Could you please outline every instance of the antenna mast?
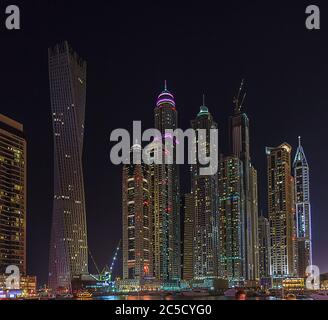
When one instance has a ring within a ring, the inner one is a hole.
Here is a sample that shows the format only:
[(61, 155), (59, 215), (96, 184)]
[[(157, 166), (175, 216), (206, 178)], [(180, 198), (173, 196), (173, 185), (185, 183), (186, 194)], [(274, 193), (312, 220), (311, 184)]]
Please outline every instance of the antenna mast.
[(234, 109), (235, 113), (240, 113), (241, 110), (246, 97), (246, 92), (244, 92), (241, 102), (240, 99), (240, 98), (242, 94), (244, 86), (244, 79), (242, 79), (240, 87), (236, 98), (235, 96), (233, 100), (234, 105)]

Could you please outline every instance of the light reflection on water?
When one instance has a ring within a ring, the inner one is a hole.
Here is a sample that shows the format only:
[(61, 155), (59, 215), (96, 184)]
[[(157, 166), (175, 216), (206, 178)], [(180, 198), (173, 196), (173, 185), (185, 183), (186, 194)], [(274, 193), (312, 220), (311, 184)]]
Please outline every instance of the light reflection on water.
[[(163, 296), (165, 295), (142, 295), (138, 296), (138, 295), (115, 296), (111, 295), (113, 296), (105, 296), (93, 297), (93, 300), (235, 300), (236, 299), (232, 297), (218, 296), (194, 297), (195, 298), (189, 297), (186, 299), (186, 297), (169, 295)], [(254, 297), (256, 298), (248, 298), (245, 300), (278, 300), (278, 299), (274, 297), (270, 297), (264, 298)]]

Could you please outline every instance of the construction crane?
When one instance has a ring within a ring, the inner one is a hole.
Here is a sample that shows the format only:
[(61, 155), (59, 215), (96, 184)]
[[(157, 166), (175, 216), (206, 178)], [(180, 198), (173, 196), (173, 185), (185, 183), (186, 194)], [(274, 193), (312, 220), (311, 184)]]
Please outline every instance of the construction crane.
[(100, 273), (99, 269), (92, 254), (91, 253), (90, 248), (89, 250), (89, 254), (95, 267), (97, 272), (98, 272), (99, 275)]
[(110, 269), (109, 268), (110, 279), (112, 276), (113, 269), (117, 260), (117, 257), (120, 249), (121, 243), (121, 239), (120, 239), (115, 251), (115, 254), (114, 254)]
[(95, 279), (95, 280), (103, 283), (105, 287), (106, 286), (111, 286), (113, 285), (112, 276), (113, 270), (117, 259), (121, 244), (121, 240), (120, 240), (115, 250), (111, 265), (109, 268), (107, 264), (100, 273), (100, 271), (90, 251), (89, 252), (91, 258), (93, 262), (98, 273), (97, 275), (91, 275), (91, 277)]

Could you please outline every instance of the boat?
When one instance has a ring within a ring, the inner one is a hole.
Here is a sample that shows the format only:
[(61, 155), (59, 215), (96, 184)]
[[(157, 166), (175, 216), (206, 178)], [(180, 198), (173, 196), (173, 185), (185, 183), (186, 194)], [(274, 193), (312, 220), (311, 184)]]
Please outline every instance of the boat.
[(318, 291), (318, 292), (311, 294), (310, 297), (314, 300), (328, 300), (328, 291)]
[(224, 296), (229, 297), (235, 297), (236, 295), (237, 290), (235, 288), (231, 288), (229, 289), (224, 292)]
[(302, 294), (296, 294), (296, 299), (299, 300), (312, 300), (314, 299), (309, 296), (310, 295)]
[(208, 296), (210, 295), (208, 291), (207, 290), (197, 289), (193, 289), (195, 290), (187, 291), (183, 291), (181, 292), (181, 296), (190, 297), (201, 297)]
[(79, 292), (76, 294), (76, 298), (81, 299), (87, 299), (92, 298), (93, 295), (90, 292), (86, 291), (81, 291), (83, 292)]
[(68, 294), (57, 294), (56, 297), (57, 300), (65, 300), (72, 299), (75, 297), (71, 294), (67, 293)]
[(286, 299), (287, 300), (297, 300), (296, 295), (292, 293), (288, 293), (290, 294), (287, 294)]

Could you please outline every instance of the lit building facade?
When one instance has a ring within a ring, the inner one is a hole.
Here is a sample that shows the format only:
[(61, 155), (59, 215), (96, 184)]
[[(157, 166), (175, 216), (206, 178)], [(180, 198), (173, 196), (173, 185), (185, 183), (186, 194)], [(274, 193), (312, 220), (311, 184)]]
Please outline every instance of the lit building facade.
[(260, 275), (260, 279), (268, 278), (270, 275), (270, 226), (269, 222), (267, 218), (263, 216), (261, 216), (260, 215), (258, 224), (259, 232), (259, 265), (260, 269), (259, 271)]
[[(174, 97), (167, 89), (165, 83), (165, 89), (158, 97), (154, 113), (155, 128), (160, 132), (161, 137), (155, 137), (154, 141), (146, 147), (146, 153), (150, 158), (162, 156), (162, 164), (151, 164), (150, 167), (150, 184), (153, 213), (153, 263), (154, 277), (158, 280), (165, 282), (179, 281), (181, 278), (181, 242), (180, 219), (180, 197), (179, 168), (175, 161), (176, 157), (176, 142), (172, 136), (165, 134), (165, 130), (173, 130), (177, 129), (178, 115), (175, 102)], [(172, 139), (173, 147), (173, 153), (171, 156), (173, 160), (172, 164), (166, 164), (165, 159), (166, 155), (165, 142), (168, 139)]]
[(270, 265), (270, 275), (276, 278), (282, 278), (295, 275), (295, 261), (294, 238), (294, 201), (293, 188), (294, 181), (291, 175), (291, 153), (292, 149), (289, 144), (284, 143), (275, 148), (266, 148), (267, 160), (268, 199), (268, 212), (270, 227), (270, 256), (271, 260)]
[(235, 156), (228, 156), (220, 160), (219, 167), (219, 175), (218, 179), (219, 193), (219, 248), (220, 273), (220, 277), (229, 281), (229, 286), (237, 286), (243, 284), (244, 280), (244, 259), (242, 246), (244, 245), (243, 238), (244, 214), (244, 210), (243, 165), (240, 159)]
[(162, 155), (165, 149), (160, 141), (154, 141), (145, 147), (145, 155), (147, 160), (149, 171), (149, 187), (152, 212), (152, 250), (153, 270), (152, 270), (154, 278), (162, 282), (169, 281), (169, 266), (170, 262), (169, 247), (169, 213), (166, 206), (167, 196), (167, 185), (161, 181), (166, 181), (165, 179), (167, 175), (167, 166), (164, 164), (156, 164), (152, 162), (152, 159), (159, 159)]
[(184, 225), (183, 242), (183, 279), (188, 281), (193, 279), (193, 242), (194, 236), (193, 238), (194, 226), (194, 210), (195, 210), (193, 194), (192, 193), (188, 193), (184, 195), (183, 207), (184, 217), (183, 221)]
[[(152, 263), (152, 217), (151, 202), (149, 186), (149, 168), (145, 163), (133, 164), (132, 160), (130, 165), (124, 165), (123, 170), (123, 187), (122, 191), (123, 203), (123, 219), (122, 223), (123, 227), (123, 279), (143, 279), (151, 277), (153, 268)], [(137, 153), (141, 154), (141, 145), (133, 145), (131, 157), (133, 153)]]
[(257, 219), (258, 219), (257, 200), (257, 195), (254, 191), (256, 188), (257, 183), (254, 169), (251, 164), (249, 130), (249, 120), (247, 115), (242, 110), (242, 104), (239, 100), (243, 84), (243, 82), (238, 95), (238, 97), (233, 101), (235, 102), (234, 115), (230, 117), (230, 138), (232, 154), (237, 157), (242, 161), (243, 169), (243, 189), (245, 205), (244, 206), (244, 212), (242, 238), (242, 255), (244, 263), (243, 271), (245, 280), (259, 280), (258, 254)]
[[(37, 278), (38, 277), (34, 276), (21, 275), (19, 279), (19, 283), (16, 283), (17, 287), (18, 288), (13, 290), (20, 290), (23, 296), (32, 295), (37, 293)], [(0, 276), (0, 290), (3, 291), (8, 289), (6, 286), (6, 282), (8, 275), (2, 274)]]
[[(192, 173), (191, 184), (191, 188), (194, 199), (194, 228), (193, 259), (194, 279), (199, 279), (214, 278), (218, 277), (218, 227), (219, 223), (218, 210), (218, 178), (217, 173), (210, 175), (201, 175), (200, 170), (203, 165), (199, 161), (199, 150), (203, 147), (206, 151), (207, 156), (210, 152), (210, 140), (210, 133), (211, 129), (217, 129), (217, 124), (214, 120), (208, 109), (203, 103), (197, 116), (191, 123), (192, 127), (196, 132), (196, 164), (192, 165), (191, 171)], [(198, 129), (206, 129), (206, 139), (201, 139)], [(212, 145), (216, 153), (218, 149), (218, 145)]]
[(312, 245), (311, 222), (310, 186), (309, 171), (309, 167), (301, 142), (301, 138), (299, 138), (299, 144), (296, 153), (293, 165), (293, 170), (295, 185), (294, 192), (295, 190), (295, 195), (296, 233), (297, 258), (298, 277), (305, 277), (307, 267), (312, 265)]
[(49, 265), (49, 286), (55, 291), (60, 289), (71, 291), (71, 279), (75, 276), (88, 273), (88, 257), (87, 234), (85, 201), (82, 162), (82, 155), (84, 135), (84, 124), (86, 93), (86, 63), (73, 50), (66, 41), (49, 49), (49, 70), (50, 90), (54, 143), (54, 196)]
[(14, 265), (19, 268), (21, 275), (26, 275), (26, 219), (27, 169), (26, 157), (27, 153), (26, 141), (23, 131), (23, 125), (1, 114), (0, 115), (0, 274), (5, 274), (7, 266)]
[(20, 279), (20, 289), (27, 294), (36, 294), (37, 292), (37, 277), (35, 276), (22, 276)]
[(251, 208), (251, 231), (252, 229), (251, 236), (252, 240), (251, 241), (253, 247), (252, 250), (252, 259), (253, 263), (251, 266), (251, 274), (252, 276), (250, 280), (257, 281), (260, 279), (259, 252), (259, 242), (258, 223), (258, 219), (259, 215), (258, 210), (258, 179), (257, 170), (252, 165), (250, 168), (250, 186)]

